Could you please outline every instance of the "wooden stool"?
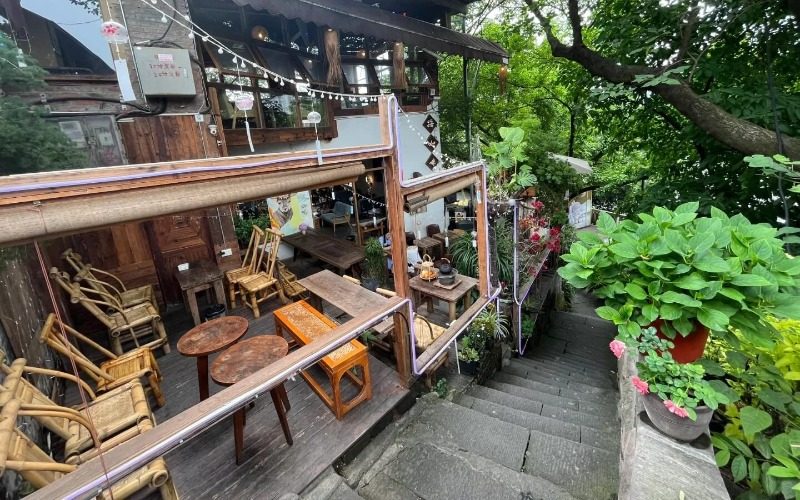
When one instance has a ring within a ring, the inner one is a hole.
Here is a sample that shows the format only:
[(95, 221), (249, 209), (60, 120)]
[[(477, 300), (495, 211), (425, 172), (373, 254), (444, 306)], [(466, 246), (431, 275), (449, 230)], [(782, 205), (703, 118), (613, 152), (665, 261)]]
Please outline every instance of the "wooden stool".
[[(299, 373), (312, 389), (339, 419), (362, 402), (370, 399), (372, 394), (369, 368), (368, 353), (366, 346), (356, 340), (351, 341), (324, 357), (318, 364), (330, 381), (332, 394), (328, 394), (324, 388), (317, 382), (308, 370)], [(300, 345), (306, 345), (339, 326), (305, 301), (302, 300), (273, 311), (277, 335), (282, 336), (288, 334)], [(348, 401), (342, 401), (341, 380), (345, 376), (360, 389), (358, 394)], [(354, 373), (356, 368), (360, 370), (360, 376)]]
[[(275, 335), (262, 335), (243, 340), (221, 353), (213, 363), (211, 367), (211, 378), (218, 384), (226, 386), (232, 385), (285, 356), (288, 354), (288, 344), (283, 338)], [(283, 383), (270, 390), (271, 397), (277, 413), (287, 444), (292, 445), (293, 441), (286, 416), (286, 412), (290, 410), (289, 400)], [(237, 465), (241, 463), (243, 447), (243, 433), (246, 422), (246, 407), (241, 407), (234, 415), (235, 456)]]

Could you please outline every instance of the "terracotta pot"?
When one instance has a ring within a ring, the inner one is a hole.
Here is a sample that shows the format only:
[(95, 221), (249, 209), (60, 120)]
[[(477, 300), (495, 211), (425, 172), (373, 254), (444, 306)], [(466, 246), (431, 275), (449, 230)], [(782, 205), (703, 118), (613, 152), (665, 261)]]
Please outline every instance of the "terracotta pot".
[(677, 440), (685, 442), (693, 441), (708, 430), (708, 426), (714, 412), (708, 406), (700, 406), (694, 409), (698, 418), (694, 421), (687, 417), (680, 417), (670, 412), (664, 404), (663, 400), (656, 395), (651, 393), (644, 396), (643, 399), (645, 410), (650, 420), (655, 427), (664, 434)]
[(672, 341), (674, 346), (669, 352), (678, 363), (690, 363), (698, 360), (702, 356), (709, 336), (709, 329), (696, 321), (694, 331), (685, 337), (676, 332), (675, 338), (671, 339), (661, 332), (662, 319), (658, 319), (650, 325), (656, 328), (658, 337)]

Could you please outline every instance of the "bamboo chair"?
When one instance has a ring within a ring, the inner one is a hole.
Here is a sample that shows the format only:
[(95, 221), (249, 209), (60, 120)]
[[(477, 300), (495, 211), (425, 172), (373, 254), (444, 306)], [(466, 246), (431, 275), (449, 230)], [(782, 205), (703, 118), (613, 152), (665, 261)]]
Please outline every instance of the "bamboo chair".
[(278, 261), (277, 265), (279, 286), (281, 287), (284, 296), (289, 298), (294, 301), (308, 298), (308, 290), (297, 281), (297, 276), (293, 273), (282, 263)]
[[(145, 347), (136, 349), (119, 356), (109, 351), (68, 325), (58, 321), (55, 314), (50, 313), (41, 331), (39, 340), (64, 356), (74, 361), (77, 367), (81, 369), (95, 383), (97, 392), (104, 392), (112, 390), (133, 380), (145, 379), (147, 383), (147, 388), (151, 390), (159, 407), (165, 406), (165, 398), (160, 387), (161, 374), (157, 363), (151, 349)], [(106, 361), (101, 362), (99, 366), (92, 361), (72, 343), (62, 335), (62, 328), (65, 333), (80, 343), (87, 345), (102, 354)]]
[(259, 304), (275, 296), (279, 296), (284, 304), (288, 302), (275, 276), (277, 257), (282, 235), (279, 231), (267, 228), (265, 232), (267, 236), (256, 260), (256, 268), (259, 272), (241, 279), (238, 284), (245, 303), (252, 311), (255, 318), (260, 318)]
[(228, 283), (228, 291), (231, 308), (236, 308), (236, 296), (239, 292), (238, 283), (243, 279), (251, 276), (257, 273), (258, 269), (258, 265), (257, 260), (260, 254), (260, 247), (265, 243), (266, 234), (264, 230), (253, 224), (250, 240), (246, 251), (242, 261), (242, 266), (225, 272), (225, 276)]
[[(0, 471), (12, 470), (18, 473), (36, 489), (43, 487), (78, 469), (78, 464), (62, 463), (55, 460), (41, 449), (21, 431), (18, 425), (18, 418), (30, 414), (18, 400), (10, 399), (3, 404), (0, 417)], [(112, 485), (109, 489), (103, 491), (95, 498), (108, 499), (126, 499), (140, 492), (146, 493), (157, 488), (163, 500), (177, 500), (178, 496), (164, 459), (160, 458)], [(152, 423), (148, 419), (145, 426), (152, 429)]]
[(89, 287), (102, 294), (114, 296), (124, 309), (144, 303), (150, 303), (158, 312), (158, 306), (153, 286), (147, 285), (128, 289), (117, 275), (94, 267), (89, 263), (84, 263), (81, 256), (70, 248), (62, 252), (62, 258), (70, 264), (75, 271), (74, 280), (87, 283)]
[[(43, 426), (65, 441), (65, 462), (72, 464), (83, 463), (103, 451), (152, 428), (153, 418), (142, 384), (135, 380), (97, 397), (87, 383), (72, 374), (46, 369), (27, 366), (25, 358), (18, 358), (9, 366), (4, 363), (5, 354), (0, 351), (0, 370), (6, 375), (0, 387), (0, 408), (12, 400), (19, 402), (24, 415), (33, 417)], [(27, 373), (66, 379), (81, 386), (90, 400), (86, 406), (79, 405), (73, 408), (58, 405), (23, 376)], [(97, 442), (92, 435), (92, 423), (95, 430)]]
[[(60, 285), (69, 295), (72, 303), (79, 303), (100, 321), (108, 329), (112, 350), (118, 355), (122, 355), (124, 351), (121, 345), (132, 341), (136, 347), (162, 348), (165, 354), (170, 352), (168, 340), (164, 326), (158, 311), (149, 303), (144, 303), (126, 309), (112, 296), (81, 286), (79, 282), (72, 282), (67, 273), (60, 272), (56, 267), (50, 269), (50, 277)], [(141, 344), (140, 339), (152, 336), (151, 340)]]

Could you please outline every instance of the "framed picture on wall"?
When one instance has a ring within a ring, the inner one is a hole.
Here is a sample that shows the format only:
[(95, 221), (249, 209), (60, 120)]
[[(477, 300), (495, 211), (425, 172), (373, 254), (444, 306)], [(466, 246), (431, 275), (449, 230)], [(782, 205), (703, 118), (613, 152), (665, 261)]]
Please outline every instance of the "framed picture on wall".
[(282, 195), (271, 198), (268, 198), (267, 202), (270, 218), (272, 228), (279, 231), (285, 235), (293, 234), (300, 231), (299, 226), (304, 223), (309, 227), (314, 227), (313, 211), (310, 193), (307, 191), (302, 192)]

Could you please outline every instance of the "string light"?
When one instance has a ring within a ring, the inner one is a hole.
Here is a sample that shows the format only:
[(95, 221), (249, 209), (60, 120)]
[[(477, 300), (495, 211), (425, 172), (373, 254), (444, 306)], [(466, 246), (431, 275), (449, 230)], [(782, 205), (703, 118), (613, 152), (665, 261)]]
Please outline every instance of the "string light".
[[(160, 0), (160, 2), (174, 12), (175, 16), (168, 15), (165, 11), (157, 6), (159, 0), (139, 0), (144, 4), (162, 14), (162, 22), (166, 23), (169, 19), (190, 31), (189, 38), (194, 38), (196, 34), (201, 36), (203, 41), (216, 46), (219, 54), (229, 53), (230, 55), (237, 56), (235, 52), (192, 21), (189, 15), (181, 13), (176, 7), (164, 0)], [(241, 68), (245, 68), (249, 65), (256, 70), (262, 72), (267, 80), (271, 74), (273, 80), (283, 87), (288, 83), (297, 87), (298, 83), (310, 87), (311, 82), (296, 82), (292, 79), (279, 74), (243, 57), (239, 56), (241, 63)], [(342, 101), (349, 98), (351, 102), (377, 102), (381, 94), (361, 95), (346, 94), (319, 89), (314, 89), (315, 96)], [(175, 17), (180, 17), (180, 20)]]

